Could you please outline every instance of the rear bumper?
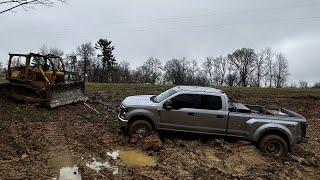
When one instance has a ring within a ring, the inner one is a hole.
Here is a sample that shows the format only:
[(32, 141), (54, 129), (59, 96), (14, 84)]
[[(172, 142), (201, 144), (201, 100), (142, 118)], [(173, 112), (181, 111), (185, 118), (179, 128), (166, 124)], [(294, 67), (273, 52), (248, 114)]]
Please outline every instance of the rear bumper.
[(120, 113), (118, 116), (118, 121), (121, 127), (126, 127), (128, 123), (128, 120), (124, 119), (125, 118), (120, 117)]

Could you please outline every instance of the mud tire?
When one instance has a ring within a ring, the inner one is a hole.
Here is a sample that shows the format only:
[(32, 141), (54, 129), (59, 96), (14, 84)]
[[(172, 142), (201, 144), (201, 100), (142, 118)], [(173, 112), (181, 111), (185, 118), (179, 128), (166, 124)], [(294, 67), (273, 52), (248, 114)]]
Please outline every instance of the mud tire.
[(143, 139), (150, 135), (154, 133), (154, 130), (151, 124), (145, 120), (135, 120), (129, 127), (129, 131), (128, 131), (130, 138), (136, 136), (136, 134), (139, 139)]
[(261, 152), (278, 158), (287, 156), (288, 151), (288, 145), (286, 141), (281, 137), (277, 135), (271, 134), (264, 136), (259, 143), (259, 148)]

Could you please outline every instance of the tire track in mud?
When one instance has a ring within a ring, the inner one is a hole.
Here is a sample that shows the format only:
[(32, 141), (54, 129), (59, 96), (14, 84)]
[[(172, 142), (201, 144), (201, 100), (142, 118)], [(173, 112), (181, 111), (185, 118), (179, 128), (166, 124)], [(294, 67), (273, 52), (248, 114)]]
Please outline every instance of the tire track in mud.
[(68, 140), (67, 142), (66, 136), (61, 127), (63, 124), (60, 122), (46, 122), (43, 130), (45, 138), (49, 141), (48, 156), (48, 164), (50, 168), (50, 172), (53, 176), (54, 177), (58, 177), (59, 175), (60, 169), (64, 167), (73, 167), (74, 165), (74, 154), (75, 154), (72, 148), (68, 145)]
[(0, 161), (0, 169), (1, 177), (4, 177), (12, 179), (27, 179), (28, 177), (27, 173), (27, 169), (20, 164), (19, 163), (19, 159), (15, 160), (5, 161)]

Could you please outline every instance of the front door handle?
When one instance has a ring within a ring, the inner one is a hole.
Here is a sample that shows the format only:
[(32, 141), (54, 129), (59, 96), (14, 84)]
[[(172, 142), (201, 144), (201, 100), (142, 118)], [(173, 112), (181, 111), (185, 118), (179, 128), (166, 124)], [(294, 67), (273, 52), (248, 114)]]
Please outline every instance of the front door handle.
[(190, 112), (189, 114), (188, 112), (188, 115), (193, 116), (195, 116), (195, 113)]
[(225, 115), (219, 115), (215, 116), (218, 118), (225, 118)]

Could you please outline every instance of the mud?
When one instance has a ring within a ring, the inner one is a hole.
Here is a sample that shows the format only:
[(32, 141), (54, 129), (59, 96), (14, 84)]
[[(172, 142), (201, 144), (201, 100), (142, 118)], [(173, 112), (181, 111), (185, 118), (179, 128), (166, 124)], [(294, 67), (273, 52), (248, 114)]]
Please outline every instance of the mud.
[[(89, 99), (87, 104), (97, 110), (100, 114), (81, 103), (52, 109), (45, 108), (1, 98), (0, 103), (1, 114), (0, 119), (0, 179), (51, 179), (55, 177), (59, 177), (61, 168), (76, 167), (83, 179), (228, 179), (320, 179), (320, 173), (320, 118), (320, 100), (307, 96), (298, 98), (282, 95), (269, 97), (260, 95), (247, 97), (243, 97), (236, 94), (231, 94), (232, 98), (245, 103), (266, 105), (281, 106), (298, 112), (307, 117), (309, 126), (308, 133), (311, 137), (310, 142), (305, 144), (296, 145), (291, 153), (286, 158), (278, 159), (266, 156), (260, 153), (252, 143), (243, 140), (223, 139), (212, 136), (203, 136), (192, 134), (160, 133), (161, 148), (156, 151), (151, 148), (145, 148), (144, 142), (131, 143), (126, 134), (121, 131), (116, 120), (118, 107), (124, 97), (137, 94), (153, 94), (163, 90), (155, 88), (133, 88), (126, 91), (121, 86), (108, 90), (92, 91), (88, 93)], [(102, 164), (107, 163), (109, 168), (102, 168), (97, 171), (85, 165), (92, 163), (94, 159)], [(110, 155), (117, 150), (119, 150), (119, 156)], [(118, 173), (114, 173), (114, 167), (118, 168)]]
[(152, 157), (147, 155), (142, 152), (134, 150), (124, 150), (120, 151), (120, 160), (124, 165), (134, 167), (141, 167), (146, 166), (155, 167), (156, 165), (156, 160)]

